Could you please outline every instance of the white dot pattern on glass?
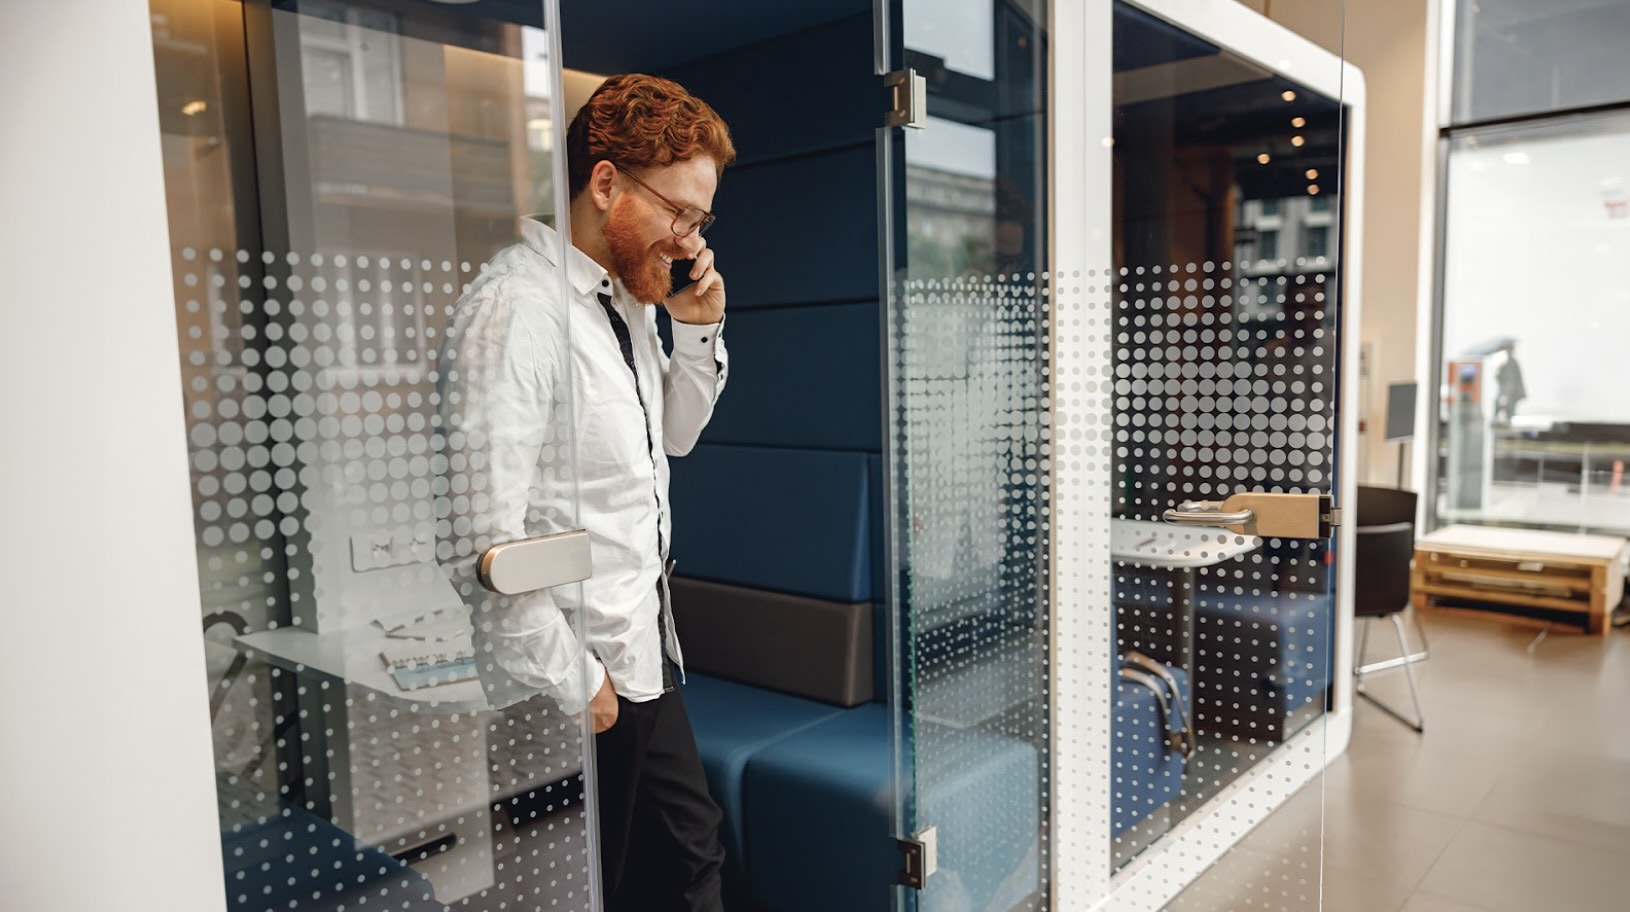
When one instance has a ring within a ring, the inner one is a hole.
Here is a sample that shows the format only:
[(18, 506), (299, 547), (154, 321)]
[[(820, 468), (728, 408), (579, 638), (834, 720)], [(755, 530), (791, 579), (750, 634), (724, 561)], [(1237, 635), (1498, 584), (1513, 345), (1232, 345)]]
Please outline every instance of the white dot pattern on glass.
[[(441, 401), (441, 374), (457, 364), (437, 364), (453, 303), (477, 273), (470, 264), (377, 253), (186, 250), (176, 259), (178, 320), (224, 844), (229, 853), (262, 860), (227, 883), (234, 899), (251, 905), (275, 884), (304, 883), (300, 908), (327, 909), (349, 904), (358, 882), (399, 896), (431, 889), (438, 900), (464, 908), (588, 909), (588, 848), (580, 727), (544, 696), (494, 709), (474, 681), (400, 692), (384, 675), (379, 643), (328, 668), (263, 637), (328, 636), (439, 608), (456, 610), (474, 577), (441, 565), (490, 545), (465, 517), (473, 501), (488, 496), (489, 468), (480, 442), (459, 432), (457, 404)], [(328, 829), (359, 842), (335, 841), (321, 857), (275, 849), (282, 833)], [(562, 461), (554, 478), (569, 487), (572, 475)], [(482, 649), (455, 634), (452, 645)]]
[(1047, 275), (1032, 274), (907, 281), (895, 289), (890, 312), (890, 355), (895, 387), (890, 406), (896, 570), (909, 655), (904, 673), (913, 711), (906, 722), (914, 765), (916, 819), (940, 829), (939, 873), (929, 879), (922, 900), (925, 907), (1008, 908), (1027, 897), (1046, 908), (1051, 854), (1043, 834), (1048, 787), (1048, 622), (1046, 568), (1051, 452), (1048, 364), (1050, 294)]
[[(1163, 747), (1134, 732), (1132, 710), (1117, 705), (1116, 781), (1114, 813), (1137, 820), (1116, 838), (1112, 854), (1117, 867), (1167, 844), (1156, 841), (1232, 787), (1284, 744), (1312, 771), (1323, 767), (1323, 741), (1307, 735), (1306, 725), (1322, 713), (1330, 680), (1334, 574), (1325, 542), (1264, 538), (1158, 524), (1164, 511), (1188, 500), (1223, 500), (1237, 492), (1323, 493), (1331, 490), (1336, 387), (1335, 314), (1326, 262), (1280, 264), (1273, 276), (1252, 273), (1263, 264), (1197, 263), (1123, 268), (1115, 275), (1113, 509), (1119, 523), (1113, 553), (1117, 655), (1138, 651), (1187, 674), (1185, 701), (1198, 742), (1175, 796), (1155, 795), (1138, 783)], [(1317, 908), (1322, 820), (1318, 809), (1300, 797), (1242, 843), (1256, 852), (1229, 855), (1169, 906), (1175, 910), (1251, 908), (1294, 910)]]

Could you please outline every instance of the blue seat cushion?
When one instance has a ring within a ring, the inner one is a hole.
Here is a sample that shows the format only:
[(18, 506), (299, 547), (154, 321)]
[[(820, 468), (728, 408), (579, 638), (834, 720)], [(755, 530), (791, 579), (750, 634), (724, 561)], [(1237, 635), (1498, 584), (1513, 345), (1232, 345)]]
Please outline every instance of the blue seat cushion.
[(872, 584), (868, 453), (821, 451), (699, 444), (687, 457), (673, 459), (671, 491), (674, 520), (674, 556), (683, 575), (711, 581), (853, 603), (871, 600)]
[(429, 881), (401, 861), (343, 831), (329, 821), (297, 807), (282, 805), (272, 817), (231, 827), (221, 833), (228, 910), (232, 912), (281, 912), (290, 908), (331, 909), (361, 907), (422, 912), (444, 912), (446, 907), (435, 900)]
[[(1117, 678), (1112, 729), (1113, 758), (1112, 835), (1118, 836), (1171, 801), (1181, 790), (1185, 762), (1180, 753), (1168, 747), (1155, 692), (1141, 683)], [(1180, 668), (1171, 670), (1184, 696), (1184, 708), (1192, 707), (1187, 676)]]
[[(748, 764), (746, 787), (752, 900), (771, 912), (888, 912), (901, 861), (891, 835), (894, 799), (891, 772), (890, 721), (887, 707), (876, 704), (851, 709), (758, 752)], [(1039, 761), (1032, 745), (980, 730), (956, 729), (924, 722), (918, 724), (912, 740), (917, 769), (919, 819), (939, 828), (939, 870), (929, 881), (921, 902), (928, 908), (958, 901), (970, 908), (1012, 908), (1039, 885)]]
[(724, 813), (723, 838), (732, 875), (739, 878), (746, 869), (745, 856), (743, 783), (746, 766), (755, 752), (842, 712), (841, 708), (689, 672), (682, 691), (710, 792)]
[(1287, 592), (1262, 594), (1201, 594), (1196, 605), (1196, 683), (1204, 730), (1240, 737), (1262, 737), (1281, 740), (1290, 733), (1284, 724), (1291, 713), (1315, 703), (1331, 684), (1334, 597), (1328, 592)]

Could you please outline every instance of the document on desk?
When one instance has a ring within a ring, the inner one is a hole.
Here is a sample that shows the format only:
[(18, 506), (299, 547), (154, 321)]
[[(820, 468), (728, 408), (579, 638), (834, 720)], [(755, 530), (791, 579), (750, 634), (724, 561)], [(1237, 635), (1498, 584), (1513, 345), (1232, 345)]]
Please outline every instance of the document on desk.
[(375, 621), (390, 639), (381, 649), (380, 657), (400, 689), (409, 691), (476, 678), (471, 622), (467, 607), (459, 606)]

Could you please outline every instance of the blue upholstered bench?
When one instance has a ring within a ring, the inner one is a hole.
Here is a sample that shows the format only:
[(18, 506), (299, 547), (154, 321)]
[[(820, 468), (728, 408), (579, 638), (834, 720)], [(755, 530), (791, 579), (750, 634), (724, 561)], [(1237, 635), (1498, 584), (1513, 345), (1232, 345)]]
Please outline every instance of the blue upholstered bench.
[(724, 839), (730, 878), (744, 884), (749, 860), (744, 821), (744, 783), (748, 763), (756, 753), (845, 711), (838, 707), (696, 673), (688, 673), (682, 689), (711, 794), (724, 812)]
[(1323, 707), (1322, 696), (1331, 683), (1334, 598), (1328, 592), (1286, 592), (1261, 595), (1203, 593), (1196, 599), (1196, 679), (1201, 731), (1244, 739), (1282, 740)]
[[(757, 752), (748, 765), (746, 783), (749, 877), (754, 901), (775, 912), (887, 912), (900, 860), (891, 836), (894, 798), (888, 708), (875, 703), (847, 711)], [(959, 897), (949, 907), (1008, 909), (1022, 901), (1039, 883), (1040, 830), (1036, 812), (1040, 765), (1035, 749), (1023, 742), (979, 730), (959, 730), (923, 723), (914, 734), (921, 751), (917, 798), (920, 819), (933, 821), (941, 833), (937, 872), (928, 882), (923, 902), (934, 905), (937, 893)]]
[[(1138, 683), (1117, 678), (1113, 713), (1112, 736), (1113, 751), (1112, 836), (1119, 837), (1132, 827), (1148, 818), (1178, 795), (1182, 786), (1184, 759), (1167, 745), (1154, 690)], [(1186, 674), (1180, 669), (1172, 668), (1171, 672), (1183, 694), (1185, 707), (1192, 707), (1192, 692)]]
[(284, 912), (292, 908), (322, 912), (339, 909), (374, 908), (415, 912), (445, 912), (446, 907), (435, 899), (429, 881), (403, 862), (359, 840), (327, 820), (299, 808), (282, 804), (272, 816), (223, 829), (222, 848), (228, 909), (232, 912)]

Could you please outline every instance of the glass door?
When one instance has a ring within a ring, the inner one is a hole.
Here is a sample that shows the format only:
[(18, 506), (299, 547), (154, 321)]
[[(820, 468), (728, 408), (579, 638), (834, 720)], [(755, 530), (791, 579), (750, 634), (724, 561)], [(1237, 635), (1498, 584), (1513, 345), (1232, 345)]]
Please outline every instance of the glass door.
[(899, 832), (925, 848), (920, 889), (901, 896), (927, 910), (1049, 908), (1046, 787), (1049, 746), (1048, 622), (1047, 293), (1049, 203), (1046, 103), (1050, 54), (1046, 4), (961, 0), (951, 3), (883, 0), (877, 70), (898, 84), (897, 99), (926, 102), (899, 115), (911, 125), (879, 131), (885, 269), (891, 597), (898, 635), (894, 700), (899, 766)]
[[(1348, 663), (1340, 509), (1350, 501), (1356, 359), (1355, 250), (1345, 230), (1357, 216), (1347, 191), (1361, 171), (1345, 136), (1362, 83), (1338, 56), (1239, 5), (1166, 2), (1045, 3), (880, 1), (877, 70), (895, 91), (895, 124), (879, 131), (886, 322), (891, 598), (895, 624), (898, 828), (908, 860), (901, 905), (926, 908), (1317, 909), (1321, 900), (1323, 767), (1345, 743)], [(1332, 1), (1321, 44), (1340, 48), (1341, 5)]]
[(1359, 172), (1346, 140), (1345, 88), (1358, 81), (1339, 58), (1308, 39), (1340, 48), (1341, 5), (1328, 7), (1329, 34), (1300, 37), (1233, 3), (1206, 9), (1161, 0), (1113, 2), (1107, 17), (1113, 44), (1108, 60), (1109, 236), (1106, 307), (1111, 371), (1108, 568), (1113, 653), (1109, 727), (1108, 893), (1115, 908), (1312, 910), (1322, 907), (1324, 797), (1321, 771), (1345, 741), (1345, 717), (1332, 725), (1326, 714), (1346, 701), (1348, 664), (1338, 659), (1345, 630), (1340, 512), (1354, 491), (1347, 465), (1354, 430), (1342, 399), (1356, 391), (1356, 362), (1343, 344), (1358, 324), (1345, 292), (1358, 284), (1346, 242), (1350, 180)]
[[(505, 676), (493, 632), (539, 602), (572, 605), (576, 585), (525, 592), (478, 570), (491, 545), (564, 533), (577, 527), (569, 377), (551, 377), (524, 419), (494, 414), (469, 313), (456, 306), (495, 255), (562, 261), (562, 108), (553, 4), (482, 6), (331, 0), (154, 0), (151, 5), (190, 457), (228, 908), (591, 909), (597, 876), (586, 802), (582, 724), (560, 708), (572, 686), (544, 694)], [(501, 511), (515, 477), (537, 479), (524, 511)], [(518, 422), (528, 426), (524, 448), (504, 437)]]

